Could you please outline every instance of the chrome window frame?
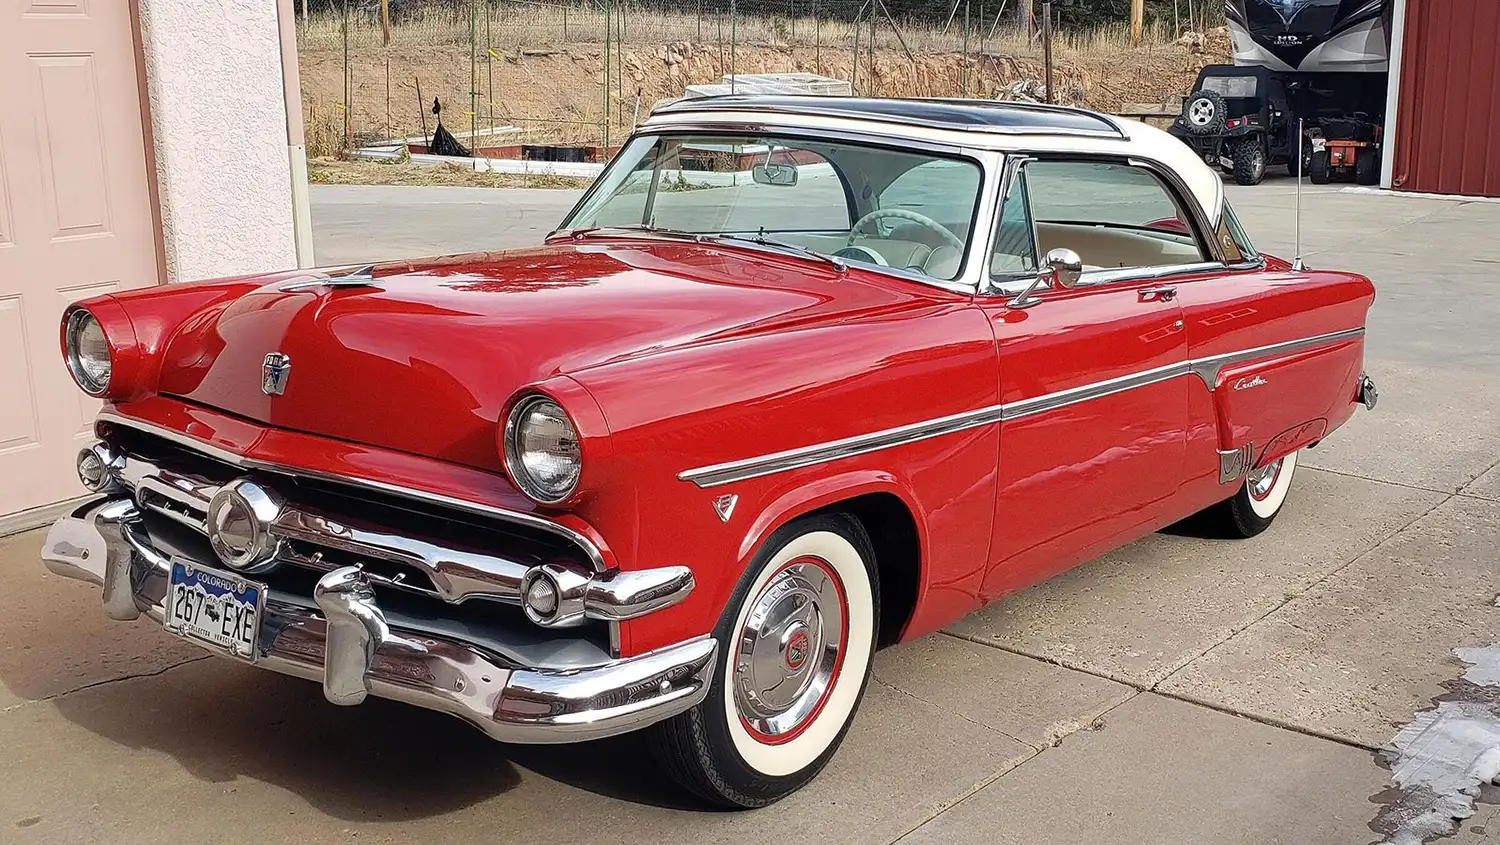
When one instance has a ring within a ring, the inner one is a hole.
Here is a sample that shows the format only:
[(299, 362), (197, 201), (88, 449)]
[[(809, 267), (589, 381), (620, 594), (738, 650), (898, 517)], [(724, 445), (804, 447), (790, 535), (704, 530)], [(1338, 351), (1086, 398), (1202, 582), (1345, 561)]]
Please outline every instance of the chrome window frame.
[[(1006, 154), (1007, 168), (1011, 159), (1016, 161), (1014, 174), (1008, 175), (1009, 180), (1016, 178), (1024, 165), (1032, 161), (1080, 161), (1127, 165), (1145, 169), (1157, 178), (1177, 206), (1191, 218), (1188, 222), (1200, 247), (1210, 258), (1204, 261), (1146, 267), (1092, 270), (1084, 272), (1076, 287), (1085, 289), (1127, 282), (1154, 281), (1221, 270), (1255, 269), (1264, 266), (1264, 259), (1258, 255), (1255, 263), (1228, 264), (1216, 238), (1205, 234), (1217, 231), (1207, 214), (1177, 174), (1159, 161), (1137, 155), (1118, 155), (1106, 153), (1060, 153), (1044, 151), (1016, 151)], [(998, 283), (991, 280), (980, 288), (980, 295), (997, 296), (1015, 296), (1031, 285), (1031, 278)], [(1036, 219), (1032, 216), (1034, 243), (1038, 243), (1035, 232)], [(1221, 206), (1227, 206), (1227, 201), (1221, 198)], [(1007, 195), (1010, 187), (1009, 181), (1006, 185)]]
[[(919, 151), (950, 158), (966, 160), (980, 168), (980, 177), (967, 246), (960, 272), (953, 280), (944, 280), (898, 268), (859, 263), (850, 267), (961, 294), (976, 295), (988, 274), (979, 257), (986, 254), (992, 233), (980, 234), (992, 228), (997, 207), (993, 186), (1002, 177), (1007, 154), (996, 150), (852, 130), (835, 130), (770, 122), (676, 122), (638, 127), (631, 140), (648, 136), (717, 133), (739, 135), (775, 134), (821, 141), (831, 140), (886, 148), (901, 152)], [(599, 188), (604, 179), (599, 177), (562, 219), (569, 222)], [(759, 248), (751, 242), (736, 242), (736, 246), (784, 256), (784, 251), (772, 248)], [(560, 228), (548, 234), (547, 239), (564, 236), (569, 230)]]

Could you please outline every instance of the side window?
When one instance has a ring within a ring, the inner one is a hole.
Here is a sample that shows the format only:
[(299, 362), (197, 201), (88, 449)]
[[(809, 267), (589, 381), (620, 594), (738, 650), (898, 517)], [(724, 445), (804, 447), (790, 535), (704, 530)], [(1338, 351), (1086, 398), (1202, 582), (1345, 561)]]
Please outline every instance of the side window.
[(1037, 273), (1037, 253), (1027, 194), (1026, 172), (1024, 168), (1015, 177), (1001, 206), (989, 266), (992, 279), (998, 283), (1022, 279), (1030, 280)]
[(1027, 164), (1025, 172), (1028, 196), (1036, 233), (1036, 251), (1041, 254), (1061, 246), (1077, 252), (1087, 270), (1111, 270), (1191, 264), (1208, 260), (1194, 232), (1190, 217), (1180, 209), (1171, 192), (1149, 171), (1138, 166), (1109, 162), (1063, 161), (1034, 161)]

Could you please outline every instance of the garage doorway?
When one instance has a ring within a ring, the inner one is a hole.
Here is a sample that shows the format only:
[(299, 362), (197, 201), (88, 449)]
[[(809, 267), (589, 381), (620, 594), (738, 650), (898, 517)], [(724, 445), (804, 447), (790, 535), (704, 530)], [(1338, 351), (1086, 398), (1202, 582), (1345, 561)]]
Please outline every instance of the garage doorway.
[(59, 358), (58, 324), (66, 304), (88, 296), (160, 283), (151, 178), (148, 172), (132, 2), (117, 0), (21, 0), (0, 5), (0, 158), (0, 519), (83, 494), (73, 469), (74, 453), (91, 438), (91, 422), (98, 404), (74, 387)]

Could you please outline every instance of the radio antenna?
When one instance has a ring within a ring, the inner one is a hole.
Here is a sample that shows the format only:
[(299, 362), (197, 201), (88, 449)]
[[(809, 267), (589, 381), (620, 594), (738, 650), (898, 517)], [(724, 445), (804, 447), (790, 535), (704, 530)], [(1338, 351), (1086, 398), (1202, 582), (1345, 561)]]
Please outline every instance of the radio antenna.
[(1303, 144), (1304, 140), (1303, 119), (1298, 118), (1297, 134), (1298, 140), (1296, 153), (1297, 159), (1296, 204), (1294, 227), (1295, 227), (1295, 251), (1292, 269), (1299, 272), (1305, 270), (1301, 248), (1301, 190), (1303, 174)]

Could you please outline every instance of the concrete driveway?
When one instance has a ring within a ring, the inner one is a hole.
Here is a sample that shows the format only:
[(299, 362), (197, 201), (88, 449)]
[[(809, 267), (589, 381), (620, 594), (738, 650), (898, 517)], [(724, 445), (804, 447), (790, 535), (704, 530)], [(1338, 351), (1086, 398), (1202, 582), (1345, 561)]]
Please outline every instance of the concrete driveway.
[[(1484, 685), (1469, 665), (1500, 639), (1500, 405), (1495, 398), (1500, 317), (1500, 205), (1319, 192), (1304, 195), (1308, 263), (1357, 269), (1376, 279), (1380, 294), (1370, 321), (1368, 369), (1382, 387), (1382, 403), (1307, 455), (1281, 519), (1255, 541), (1225, 542), (1165, 531), (984, 610), (942, 633), (883, 652), (854, 730), (837, 758), (812, 786), (774, 807), (746, 814), (696, 813), (678, 807), (631, 737), (588, 747), (500, 748), (454, 720), (382, 701), (344, 709), (325, 704), (317, 686), (203, 656), (149, 625), (104, 622), (95, 590), (41, 572), (39, 531), (0, 541), (0, 715), (0, 842), (592, 842), (1364, 843), (1416, 826), (1427, 794), (1393, 788), (1393, 759), (1407, 784), (1425, 783), (1408, 758), (1386, 758), (1381, 748), (1434, 749), (1452, 738), (1423, 730), (1459, 704), (1477, 732), (1500, 706), (1500, 688)], [(565, 192), (321, 187), (314, 190), (319, 259), (330, 263), (528, 243), (553, 226), (575, 197)], [(1231, 192), (1245, 224), (1262, 249), (1287, 254), (1293, 237), (1290, 180)], [(1500, 843), (1500, 808), (1491, 789), (1449, 842)], [(1442, 773), (1434, 760), (1418, 758), (1416, 769)]]

